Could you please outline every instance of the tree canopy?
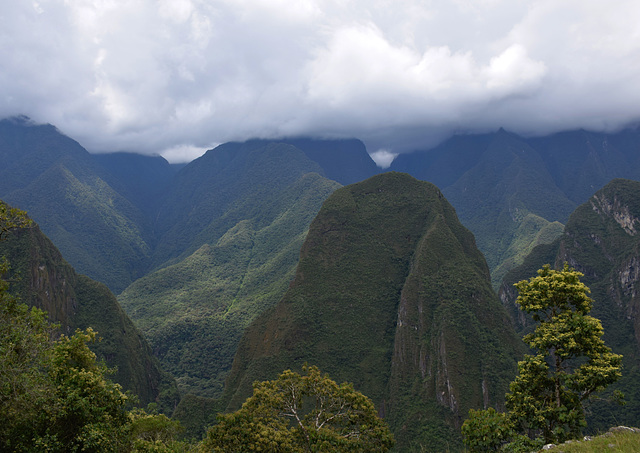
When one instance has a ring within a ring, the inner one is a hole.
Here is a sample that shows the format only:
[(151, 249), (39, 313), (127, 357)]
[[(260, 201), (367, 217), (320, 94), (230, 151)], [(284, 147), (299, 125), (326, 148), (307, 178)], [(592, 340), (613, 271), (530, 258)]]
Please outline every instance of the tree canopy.
[(339, 385), (314, 366), (304, 366), (302, 375), (286, 369), (276, 380), (255, 383), (252, 395), (237, 412), (218, 416), (218, 423), (209, 430), (202, 446), (204, 451), (227, 452), (259, 451), (282, 452), (387, 452), (394, 444), (393, 437), (384, 421), (378, 417), (374, 406), (370, 399), (353, 389), (352, 384), (344, 383)]
[(32, 220), (28, 218), (26, 212), (16, 208), (11, 207), (2, 201), (0, 199), (0, 240), (4, 240), (8, 232), (17, 228), (24, 228), (29, 226), (32, 224)]

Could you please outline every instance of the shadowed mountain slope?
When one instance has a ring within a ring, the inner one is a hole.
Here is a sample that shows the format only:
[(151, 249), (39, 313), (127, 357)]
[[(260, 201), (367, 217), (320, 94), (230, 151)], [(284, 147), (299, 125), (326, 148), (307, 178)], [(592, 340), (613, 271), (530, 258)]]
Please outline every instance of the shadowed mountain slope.
[(107, 183), (102, 169), (95, 163), (90, 154), (76, 142), (63, 135), (51, 125), (34, 125), (24, 119), (0, 120), (0, 197), (9, 203), (27, 211), (79, 272), (101, 281), (118, 293), (144, 272), (150, 250), (148, 242), (150, 238), (144, 215), (128, 200)]
[(539, 138), (524, 138), (501, 130), (494, 134), (455, 136), (431, 150), (398, 156), (391, 166), (391, 170), (406, 171), (418, 178), (436, 183), (455, 207), (461, 220), (474, 234), (491, 270), (493, 284), (496, 289), (505, 273), (522, 262), (523, 257), (536, 245), (551, 242), (557, 237), (569, 215), (577, 206), (614, 177), (638, 179), (640, 175), (640, 129), (631, 129), (615, 134), (593, 133), (581, 130), (561, 133)]
[(273, 378), (285, 368), (300, 368), (304, 362), (315, 365), (338, 381), (349, 381), (372, 399), (389, 422), (396, 436), (399, 450), (416, 449), (423, 445), (441, 451), (461, 445), (457, 429), (469, 408), (501, 402), (508, 382), (514, 375), (519, 343), (510, 327), (507, 315), (492, 291), (487, 266), (470, 232), (459, 223), (453, 209), (435, 186), (401, 173), (387, 173), (337, 190), (328, 198), (312, 223), (301, 252), (295, 278), (283, 299), (249, 326), (238, 349), (224, 394), (229, 410), (238, 407), (250, 391), (252, 381)]
[(175, 165), (170, 164), (161, 156), (148, 156), (131, 153), (120, 152), (105, 154), (92, 154), (92, 158), (104, 171), (104, 178), (109, 185), (131, 202), (142, 212), (150, 218), (154, 217), (166, 194), (169, 189), (178, 170)]
[[(147, 336), (164, 367), (177, 376), (181, 391), (209, 397), (218, 396), (244, 328), (256, 316), (281, 298), (293, 276), (300, 249), (309, 225), (325, 198), (340, 185), (319, 175), (320, 167), (297, 148), (287, 144), (263, 142), (258, 148), (254, 142), (218, 147), (186, 167), (178, 176), (175, 187), (166, 204), (159, 222), (167, 230), (158, 249), (158, 262), (165, 262), (164, 266), (131, 285), (119, 298), (126, 310)], [(180, 203), (186, 199), (190, 200), (189, 204)]]

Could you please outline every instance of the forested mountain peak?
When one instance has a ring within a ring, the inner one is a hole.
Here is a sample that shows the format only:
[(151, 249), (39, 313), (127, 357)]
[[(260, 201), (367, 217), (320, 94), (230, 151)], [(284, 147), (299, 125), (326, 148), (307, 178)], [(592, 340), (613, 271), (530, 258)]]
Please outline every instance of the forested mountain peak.
[[(354, 383), (355, 387), (372, 398), (393, 429), (400, 448), (416, 447), (419, 443), (443, 446), (446, 439), (459, 440), (456, 430), (468, 408), (482, 405), (484, 401), (499, 402), (508, 378), (513, 372), (518, 349), (516, 335), (504, 327), (508, 318), (491, 289), (488, 269), (471, 233), (460, 224), (453, 209), (437, 187), (404, 174), (391, 172), (337, 190), (328, 198), (311, 225), (292, 284), (278, 305), (258, 318), (247, 330), (236, 355), (226, 391), (231, 407), (239, 406), (254, 380), (268, 378), (282, 369), (299, 367), (305, 362), (316, 364), (334, 376)], [(439, 426), (430, 434), (421, 431), (424, 425)]]

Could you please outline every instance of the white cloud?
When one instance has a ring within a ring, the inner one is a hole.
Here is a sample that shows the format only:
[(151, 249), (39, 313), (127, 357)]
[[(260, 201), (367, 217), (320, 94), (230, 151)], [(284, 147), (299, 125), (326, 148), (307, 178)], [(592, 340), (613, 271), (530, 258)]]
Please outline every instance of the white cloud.
[(433, 142), (453, 130), (494, 130), (501, 126), (523, 133), (545, 133), (573, 127), (612, 129), (640, 119), (640, 91), (635, 87), (640, 76), (640, 5), (636, 0), (564, 0), (434, 0), (427, 2), (416, 0), (302, 0), (298, 2), (263, 0), (76, 0), (40, 0), (36, 2), (5, 2), (0, 21), (0, 116), (26, 114), (38, 121), (51, 122), (93, 151), (120, 150), (151, 152), (207, 147), (210, 143), (278, 135), (357, 136), (372, 149), (388, 149), (392, 154)]
[(216, 144), (208, 147), (199, 147), (186, 144), (188, 145), (180, 145), (169, 148), (162, 151), (159, 154), (171, 163), (182, 163), (189, 162), (203, 155), (208, 150), (214, 148), (220, 144)]
[(393, 161), (398, 155), (398, 153), (392, 153), (385, 149), (381, 149), (370, 153), (371, 158), (373, 159), (377, 166), (381, 168), (381, 169), (385, 169), (389, 167)]

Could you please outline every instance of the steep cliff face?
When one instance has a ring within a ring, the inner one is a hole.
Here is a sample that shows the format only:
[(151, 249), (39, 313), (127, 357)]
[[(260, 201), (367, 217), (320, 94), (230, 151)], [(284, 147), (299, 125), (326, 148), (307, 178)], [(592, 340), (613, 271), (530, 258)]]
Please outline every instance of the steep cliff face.
[(6, 256), (11, 266), (8, 278), (11, 283), (11, 291), (19, 296), (23, 302), (46, 311), (51, 321), (60, 324), (60, 333), (71, 334), (78, 328), (83, 329), (91, 326), (103, 339), (91, 347), (98, 355), (106, 360), (109, 367), (118, 367), (113, 379), (138, 396), (142, 404), (157, 402), (166, 410), (170, 410), (177, 402), (177, 394), (174, 381), (160, 370), (146, 341), (120, 307), (114, 295), (103, 285), (75, 272), (47, 237), (35, 225), (32, 229), (12, 231), (7, 241), (0, 243), (0, 256)]
[(419, 449), (421, 444), (437, 451), (461, 445), (457, 428), (470, 407), (500, 404), (508, 382), (514, 375), (518, 343), (505, 311), (491, 290), (488, 268), (470, 232), (459, 223), (453, 209), (435, 186), (401, 173), (387, 173), (338, 190), (329, 197), (312, 223), (304, 245), (294, 281), (279, 304), (254, 322), (247, 330), (236, 355), (226, 391), (229, 408), (237, 407), (247, 395), (254, 380), (271, 379), (285, 368), (298, 368), (305, 362), (317, 365), (336, 380), (353, 382), (356, 388), (372, 398), (395, 432), (399, 450)]
[[(618, 423), (634, 423), (640, 415), (640, 392), (637, 387), (640, 359), (640, 239), (640, 182), (616, 178), (595, 194), (572, 214), (565, 228), (563, 236), (551, 246), (535, 249), (522, 266), (509, 273), (503, 282), (500, 293), (501, 300), (512, 314), (518, 313), (513, 304), (517, 295), (511, 284), (519, 280), (535, 275), (535, 270), (547, 262), (559, 268), (565, 261), (585, 275), (583, 280), (591, 290), (591, 296), (594, 300), (593, 315), (601, 319), (605, 330), (605, 341), (615, 352), (624, 354), (623, 380), (616, 386), (626, 394), (628, 403), (623, 408), (596, 406), (593, 416), (595, 424)], [(514, 318), (516, 329), (523, 331), (530, 325), (529, 320), (521, 314)]]

